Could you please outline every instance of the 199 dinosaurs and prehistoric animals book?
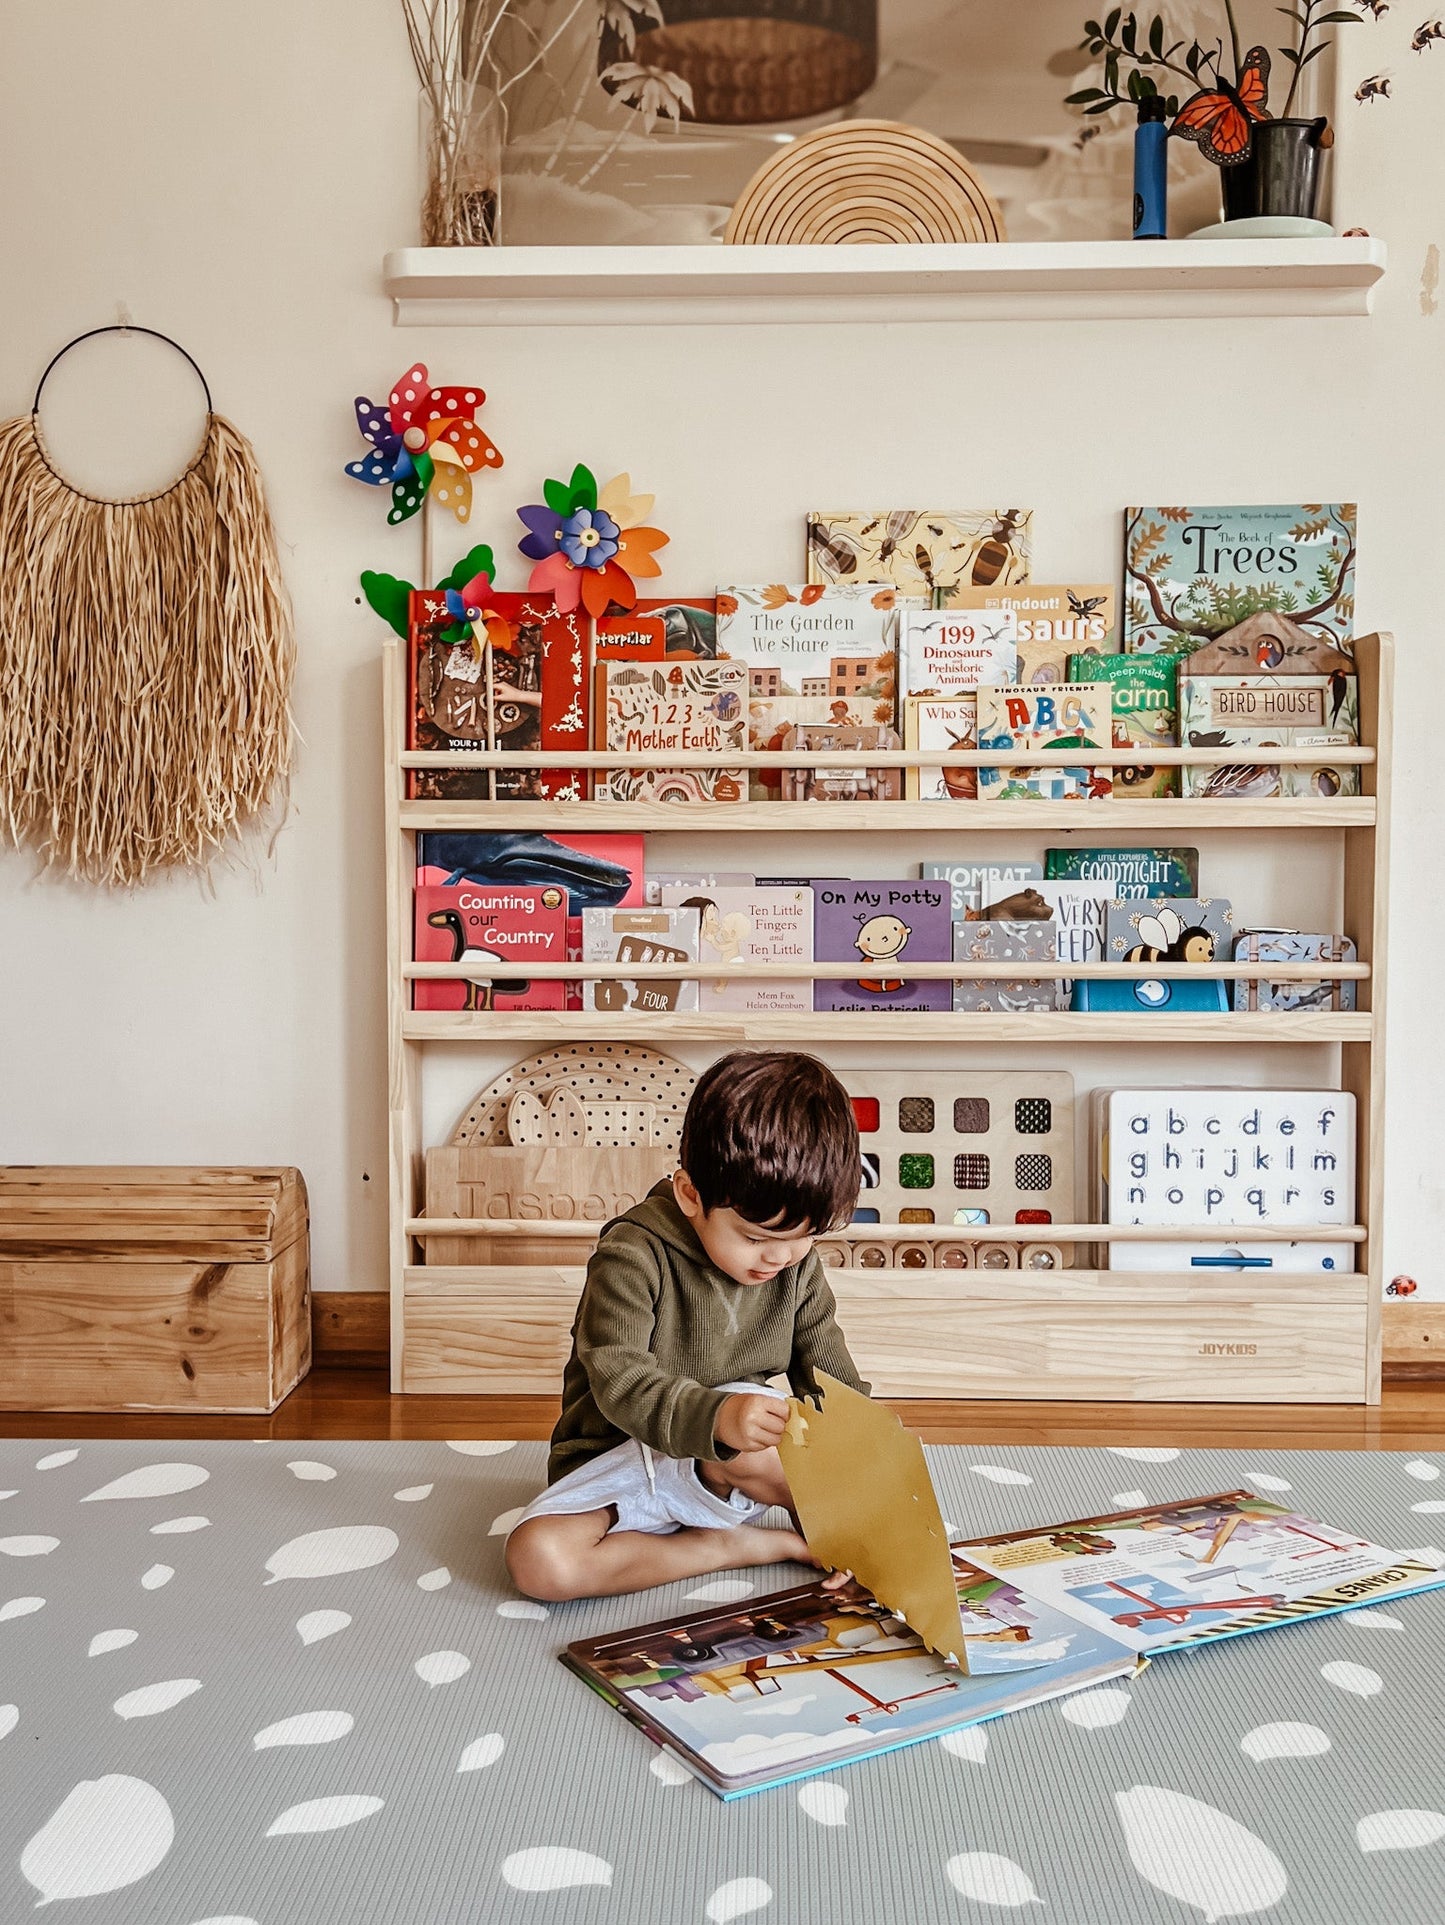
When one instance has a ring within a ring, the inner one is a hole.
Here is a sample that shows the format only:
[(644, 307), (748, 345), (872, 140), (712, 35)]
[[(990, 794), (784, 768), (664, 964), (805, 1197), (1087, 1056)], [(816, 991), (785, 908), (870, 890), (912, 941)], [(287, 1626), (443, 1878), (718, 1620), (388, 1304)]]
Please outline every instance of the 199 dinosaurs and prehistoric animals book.
[(795, 1401), (781, 1450), (808, 1541), (822, 1562), (857, 1574), (838, 1590), (819, 1579), (743, 1604), (718, 1604), (568, 1647), (561, 1659), (642, 1731), (725, 1799), (789, 1782), (1137, 1671), (1149, 1657), (1445, 1586), (1433, 1553), (1391, 1551), (1242, 1489), (949, 1544), (920, 1445), (887, 1409), (823, 1376), (821, 1408)]

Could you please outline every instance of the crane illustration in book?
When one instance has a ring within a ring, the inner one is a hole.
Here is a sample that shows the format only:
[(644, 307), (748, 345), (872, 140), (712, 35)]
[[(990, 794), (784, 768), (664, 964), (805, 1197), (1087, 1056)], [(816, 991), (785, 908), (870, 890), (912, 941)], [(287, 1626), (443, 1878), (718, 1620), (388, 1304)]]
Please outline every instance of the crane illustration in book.
[(1301, 504), (1246, 507), (1129, 507), (1125, 512), (1125, 651), (1146, 653), (1190, 649), (1267, 611), (1286, 616), (1295, 627), (1350, 654), (1355, 600), (1356, 511), (1355, 504)]

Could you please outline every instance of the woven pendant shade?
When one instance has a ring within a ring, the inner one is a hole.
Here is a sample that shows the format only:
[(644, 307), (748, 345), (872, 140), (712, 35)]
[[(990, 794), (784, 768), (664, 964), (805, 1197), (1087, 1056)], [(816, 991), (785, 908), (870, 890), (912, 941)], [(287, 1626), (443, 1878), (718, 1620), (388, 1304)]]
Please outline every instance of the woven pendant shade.
[(612, 28), (604, 26), (599, 52), (599, 71), (620, 60), (668, 72), (687, 82), (693, 95), (690, 119), (706, 124), (754, 126), (807, 118), (846, 107), (861, 96), (876, 80), (878, 60), (877, 0), (661, 0), (666, 24), (636, 33), (635, 50), (626, 49)]
[(1002, 216), (995, 199), (954, 148), (925, 131), (892, 122), (860, 120), (834, 123), (783, 147), (759, 169), (734, 206), (723, 238), (734, 244), (827, 244), (981, 242), (1006, 239)]

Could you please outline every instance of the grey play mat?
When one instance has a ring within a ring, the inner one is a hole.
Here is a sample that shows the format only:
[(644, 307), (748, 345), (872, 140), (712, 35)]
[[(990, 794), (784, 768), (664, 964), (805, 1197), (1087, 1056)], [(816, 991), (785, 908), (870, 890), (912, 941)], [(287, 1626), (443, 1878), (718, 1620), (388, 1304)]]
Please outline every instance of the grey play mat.
[[(729, 1805), (680, 1774), (553, 1658), (566, 1641), (657, 1617), (703, 1581), (638, 1598), (542, 1608), (514, 1598), (500, 1562), (505, 1517), (539, 1488), (545, 1452), (540, 1444), (0, 1441), (0, 1920), (46, 1916), (93, 1925), (513, 1925), (926, 1925), (1037, 1916), (1056, 1925), (1170, 1925), (1265, 1914), (1273, 1925), (1439, 1925), (1445, 1911), (1445, 1593), (1158, 1661), (1137, 1680)], [(1138, 1501), (1252, 1485), (1403, 1551), (1444, 1535), (1445, 1489), (1437, 1462), (1391, 1454), (985, 1448), (930, 1451), (946, 1517), (978, 1531), (1064, 1519)], [(758, 1593), (797, 1580), (795, 1566), (758, 1574)]]

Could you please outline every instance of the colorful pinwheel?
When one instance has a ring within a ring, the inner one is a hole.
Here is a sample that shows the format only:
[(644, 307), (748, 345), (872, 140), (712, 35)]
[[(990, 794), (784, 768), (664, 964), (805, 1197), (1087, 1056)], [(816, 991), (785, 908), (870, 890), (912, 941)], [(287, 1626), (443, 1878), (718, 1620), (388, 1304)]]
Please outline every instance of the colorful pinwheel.
[[(481, 544), (470, 551), (436, 587), (423, 595), (418, 624), (429, 629), (436, 640), (455, 644), (469, 639), (479, 660), (486, 640), (503, 649), (510, 648), (515, 636), (514, 625), (492, 605), (494, 556), (489, 546)], [(413, 585), (388, 574), (366, 571), (360, 580), (368, 604), (404, 639), (408, 639), (412, 598), (417, 592)]]
[(477, 387), (432, 388), (425, 364), (415, 364), (397, 381), (385, 409), (362, 396), (355, 400), (358, 427), (373, 451), (345, 467), (347, 475), (373, 486), (391, 485), (393, 501), (387, 520), (396, 525), (418, 512), (429, 490), (440, 506), (450, 508), (461, 523), (469, 520), (474, 472), (503, 465), (501, 453), (475, 422), (475, 413), (485, 401), (485, 393)]
[(551, 593), (560, 613), (572, 613), (580, 602), (593, 617), (601, 617), (611, 605), (630, 610), (638, 599), (634, 577), (656, 577), (662, 572), (654, 552), (670, 539), (658, 528), (642, 525), (655, 500), (651, 495), (631, 496), (629, 475), (621, 474), (599, 489), (592, 473), (579, 463), (568, 484), (549, 479), (544, 484), (545, 502), (517, 510), (529, 533), (519, 543), (520, 552), (535, 563), (527, 585), (532, 593)]

